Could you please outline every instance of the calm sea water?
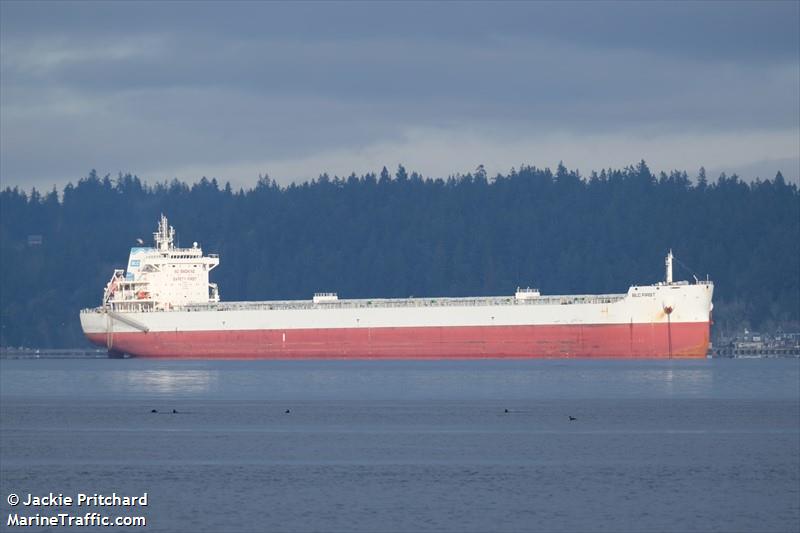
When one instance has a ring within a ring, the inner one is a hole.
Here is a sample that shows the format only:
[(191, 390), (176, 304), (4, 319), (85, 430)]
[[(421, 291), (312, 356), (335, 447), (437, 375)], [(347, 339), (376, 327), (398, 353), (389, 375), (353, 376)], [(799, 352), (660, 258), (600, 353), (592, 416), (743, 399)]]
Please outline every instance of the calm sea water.
[[(800, 360), (582, 361), (215, 362), (211, 361), (77, 360), (0, 360), (0, 481), (3, 530), (9, 512), (36, 512), (7, 504), (8, 494), (148, 493), (149, 505), (132, 512), (90, 508), (108, 514), (144, 514), (153, 531), (800, 531)], [(56, 515), (58, 509), (37, 510)]]

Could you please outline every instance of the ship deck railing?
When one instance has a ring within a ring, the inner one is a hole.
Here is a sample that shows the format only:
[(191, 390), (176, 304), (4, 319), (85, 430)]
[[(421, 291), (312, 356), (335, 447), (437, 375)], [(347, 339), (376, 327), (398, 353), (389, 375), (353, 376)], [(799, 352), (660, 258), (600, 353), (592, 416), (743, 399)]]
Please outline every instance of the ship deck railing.
[(513, 297), (437, 298), (372, 299), (354, 299), (315, 303), (308, 300), (298, 300), (251, 302), (221, 302), (214, 304), (193, 304), (181, 306), (174, 309), (186, 311), (213, 310), (223, 311), (234, 310), (298, 310), (360, 308), (364, 309), (375, 308), (464, 307), (522, 305), (566, 305), (584, 303), (607, 304), (622, 300), (626, 295), (594, 295), (548, 296), (532, 299), (520, 300)]
[[(140, 310), (140, 312), (162, 311), (173, 312), (279, 310), (347, 309), (352, 308), (370, 309), (381, 308), (459, 307), (506, 306), (598, 304), (612, 304), (625, 298), (627, 294), (605, 294), (603, 295), (571, 295), (543, 296), (527, 299), (518, 299), (513, 296), (503, 297), (408, 298), (396, 299), (346, 299), (315, 303), (309, 300), (258, 301), (248, 302), (224, 302), (176, 305), (167, 310), (161, 309)], [(82, 310), (86, 312), (100, 312), (102, 308)], [(119, 311), (125, 310), (120, 305)]]

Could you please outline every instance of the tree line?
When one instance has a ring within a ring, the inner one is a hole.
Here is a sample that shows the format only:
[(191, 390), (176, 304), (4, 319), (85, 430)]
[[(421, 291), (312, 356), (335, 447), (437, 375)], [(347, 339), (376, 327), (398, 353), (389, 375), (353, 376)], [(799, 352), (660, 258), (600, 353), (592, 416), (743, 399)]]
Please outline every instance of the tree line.
[(538, 287), (543, 294), (624, 292), (632, 284), (663, 280), (663, 257), (671, 247), (678, 259), (676, 279), (709, 276), (715, 283), (714, 336), (745, 328), (760, 330), (800, 330), (800, 193), (778, 173), (774, 179), (747, 182), (734, 175), (708, 179), (703, 169), (692, 178), (684, 171), (654, 173), (643, 162), (621, 169), (608, 169), (585, 176), (560, 164), (556, 170), (526, 166), (490, 177), (481, 166), (473, 172), (444, 179), (426, 178), (399, 165), (396, 171), (338, 177), (325, 174), (312, 181), (282, 186), (265, 176), (247, 190), (204, 178), (192, 184), (176, 181), (147, 184), (132, 174), (99, 177), (95, 171), (60, 191), (28, 191), (7, 187), (0, 192), (0, 344), (5, 346), (84, 347), (77, 311), (99, 304), (103, 288), (114, 268), (124, 268), (129, 250), (140, 238), (149, 243), (160, 212), (168, 216), (183, 247), (198, 240), (206, 253), (220, 253), (221, 265), (211, 273), (224, 300), (307, 299), (315, 292), (332, 291), (343, 297), (459, 296), (512, 294), (518, 286)]

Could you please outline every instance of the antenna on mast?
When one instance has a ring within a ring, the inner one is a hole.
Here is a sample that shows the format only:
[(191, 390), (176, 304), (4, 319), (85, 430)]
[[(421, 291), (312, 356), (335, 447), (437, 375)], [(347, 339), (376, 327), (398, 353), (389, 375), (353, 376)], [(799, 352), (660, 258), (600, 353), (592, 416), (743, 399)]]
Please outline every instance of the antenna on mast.
[(666, 257), (665, 261), (666, 271), (665, 282), (667, 285), (672, 284), (673, 280), (673, 256), (671, 248)]

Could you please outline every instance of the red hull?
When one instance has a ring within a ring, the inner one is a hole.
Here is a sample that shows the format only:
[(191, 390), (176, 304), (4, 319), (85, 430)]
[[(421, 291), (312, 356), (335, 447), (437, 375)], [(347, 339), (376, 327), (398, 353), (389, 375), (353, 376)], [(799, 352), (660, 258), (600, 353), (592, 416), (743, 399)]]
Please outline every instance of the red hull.
[[(709, 341), (709, 322), (697, 323), (597, 325), (554, 325), (520, 326), (375, 328), (280, 330), (113, 333), (109, 349), (141, 357), (211, 359), (422, 359), (471, 358), (706, 358)], [(94, 343), (106, 347), (109, 340), (105, 332), (86, 335)]]

